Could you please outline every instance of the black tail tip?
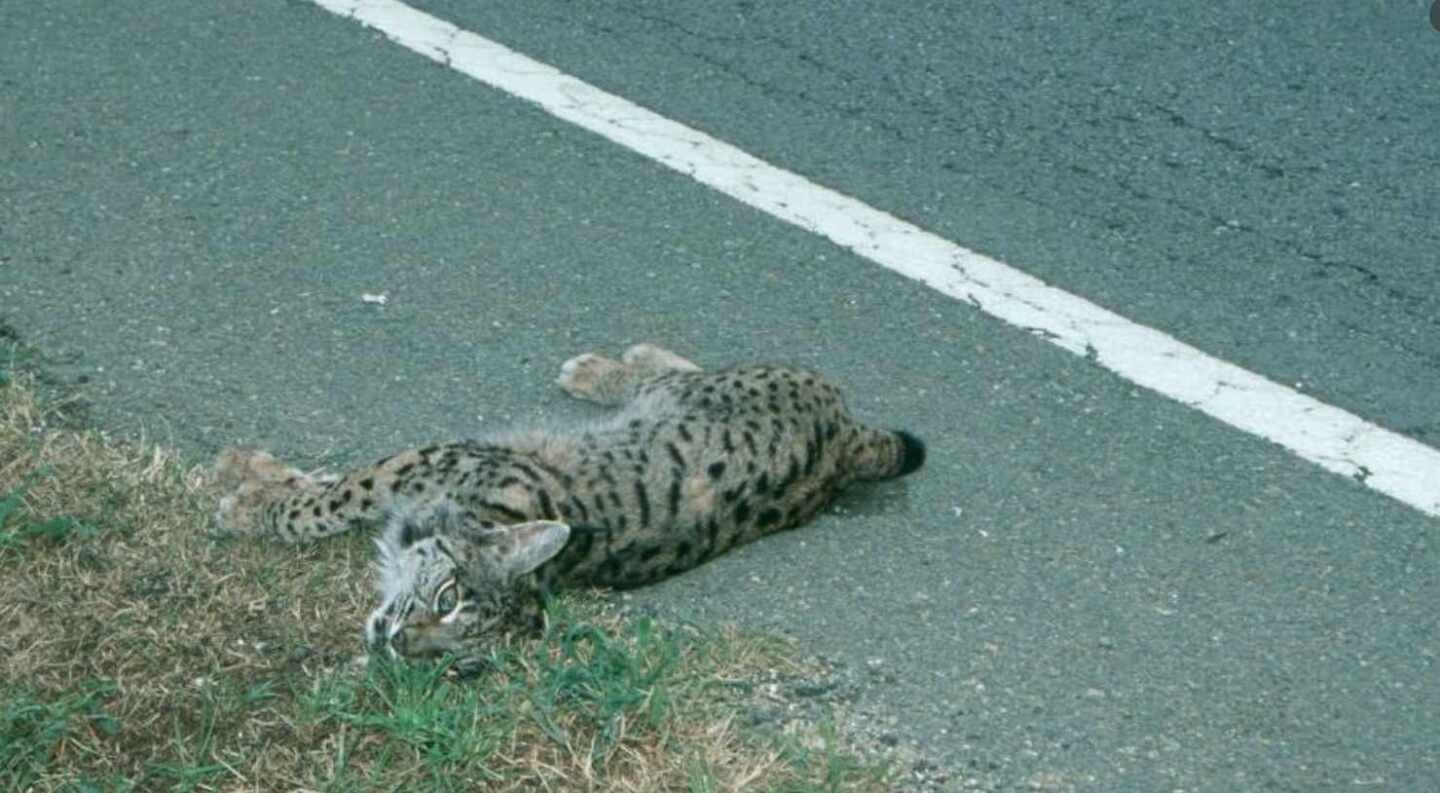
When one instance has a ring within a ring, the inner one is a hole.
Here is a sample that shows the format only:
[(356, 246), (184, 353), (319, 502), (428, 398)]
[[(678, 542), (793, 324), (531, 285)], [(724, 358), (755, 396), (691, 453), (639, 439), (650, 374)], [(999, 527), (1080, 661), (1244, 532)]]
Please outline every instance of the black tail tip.
[(926, 458), (926, 448), (924, 442), (908, 432), (897, 430), (895, 433), (902, 443), (903, 449), (897, 476), (903, 476), (909, 474), (922, 467)]

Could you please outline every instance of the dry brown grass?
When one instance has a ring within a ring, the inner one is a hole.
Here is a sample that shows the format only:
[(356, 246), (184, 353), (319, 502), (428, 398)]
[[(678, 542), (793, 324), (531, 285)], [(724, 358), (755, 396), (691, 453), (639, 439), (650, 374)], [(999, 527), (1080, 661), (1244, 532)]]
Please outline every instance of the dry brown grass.
[(0, 521), (0, 788), (35, 790), (616, 790), (880, 790), (885, 785), (834, 748), (816, 750), (817, 732), (801, 727), (796, 741), (763, 737), (736, 726), (748, 702), (776, 678), (805, 674), (782, 643), (736, 633), (670, 628), (614, 615), (593, 597), (563, 603), (551, 636), (497, 653), (497, 672), (457, 682), (431, 668), (359, 663), (361, 620), (371, 606), (369, 541), (357, 536), (296, 548), (216, 536), (208, 518), (215, 501), (204, 468), (186, 466), (171, 452), (65, 426), (55, 405), (42, 403), (25, 377), (0, 385), (0, 502), (10, 509)]

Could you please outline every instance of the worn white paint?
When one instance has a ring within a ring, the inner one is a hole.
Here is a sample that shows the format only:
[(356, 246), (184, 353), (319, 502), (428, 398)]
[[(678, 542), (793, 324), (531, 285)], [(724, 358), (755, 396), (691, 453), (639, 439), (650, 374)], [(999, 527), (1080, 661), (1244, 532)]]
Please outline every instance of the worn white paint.
[(822, 236), (869, 259), (1091, 360), (1127, 379), (1191, 406), (1235, 427), (1278, 443), (1300, 456), (1430, 514), (1440, 516), (1440, 452), (1205, 353), (1156, 330), (1142, 326), (983, 255), (973, 252), (877, 209), (760, 160), (732, 146), (617, 97), (487, 39), (393, 0), (312, 0), (327, 9), (382, 32), (393, 41), (668, 166), (749, 205)]

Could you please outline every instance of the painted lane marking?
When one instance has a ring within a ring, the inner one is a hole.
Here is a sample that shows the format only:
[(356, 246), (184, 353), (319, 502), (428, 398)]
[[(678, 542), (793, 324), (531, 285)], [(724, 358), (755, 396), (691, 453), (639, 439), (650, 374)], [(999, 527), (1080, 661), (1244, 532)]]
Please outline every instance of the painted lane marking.
[(1278, 443), (1299, 456), (1434, 516), (1440, 516), (1440, 451), (1207, 354), (1157, 330), (1142, 326), (981, 254), (973, 252), (861, 202), (766, 163), (737, 148), (587, 84), (556, 69), (395, 0), (311, 0), (325, 9), (373, 28), (399, 44), (667, 166), (755, 208), (824, 237), (872, 261), (1087, 358), (1126, 379), (1188, 405), (1237, 428)]

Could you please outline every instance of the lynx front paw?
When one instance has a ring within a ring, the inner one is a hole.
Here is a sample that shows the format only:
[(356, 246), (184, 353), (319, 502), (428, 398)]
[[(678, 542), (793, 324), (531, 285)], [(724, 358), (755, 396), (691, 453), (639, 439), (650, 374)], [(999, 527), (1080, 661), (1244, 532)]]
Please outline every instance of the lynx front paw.
[(215, 482), (225, 493), (220, 500), (216, 515), (217, 526), (223, 531), (241, 533), (257, 533), (264, 530), (261, 521), (265, 505), (306, 490), (315, 490), (335, 480), (331, 475), (312, 476), (282, 463), (266, 452), (252, 449), (229, 449), (221, 453), (215, 464)]
[(585, 353), (572, 358), (563, 363), (556, 383), (567, 393), (576, 398), (604, 402), (614, 399), (613, 389), (617, 380), (623, 377), (623, 366), (618, 362), (593, 353)]

